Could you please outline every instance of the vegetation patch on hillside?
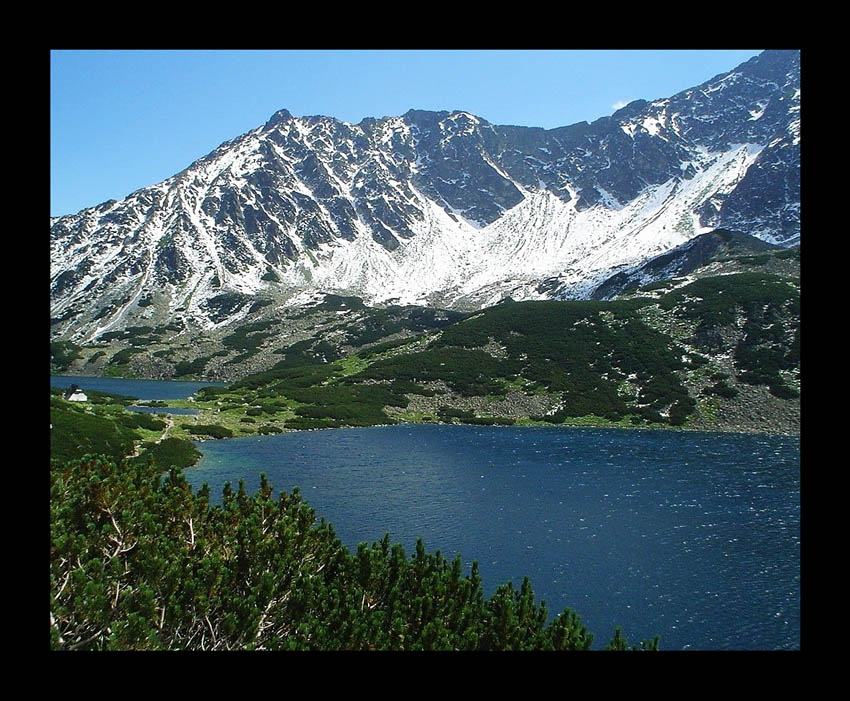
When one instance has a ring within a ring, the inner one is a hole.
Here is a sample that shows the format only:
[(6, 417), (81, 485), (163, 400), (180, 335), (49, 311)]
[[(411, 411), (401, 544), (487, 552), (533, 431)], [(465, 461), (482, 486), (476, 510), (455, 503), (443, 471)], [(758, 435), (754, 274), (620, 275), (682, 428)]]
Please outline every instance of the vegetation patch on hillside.
[[(400, 421), (507, 422), (579, 425), (702, 427), (722, 428), (722, 417), (737, 401), (765, 403), (762, 394), (742, 393), (744, 387), (762, 387), (778, 402), (798, 402), (800, 383), (799, 282), (792, 277), (751, 271), (705, 277), (691, 276), (649, 285), (632, 296), (611, 301), (513, 302), (466, 314), (414, 307), (367, 308), (359, 298), (328, 294), (319, 304), (286, 318), (308, 324), (322, 318), (322, 332), (277, 348), (282, 321), (273, 319), (244, 323), (219, 338), (220, 349), (173, 363), (174, 376), (203, 377), (218, 356), (231, 356), (213, 366), (215, 372), (239, 367), (260, 352), (269, 369), (242, 377), (222, 391), (207, 389), (196, 396), (201, 415), (185, 425), (217, 425), (236, 435), (277, 430), (378, 425)], [(128, 375), (130, 359), (144, 351), (135, 345), (115, 353), (103, 373)], [(710, 396), (726, 408), (707, 415), (702, 410)], [(181, 348), (153, 352), (152, 359), (180, 357)], [(451, 405), (469, 415), (441, 417), (440, 407)], [(58, 348), (59, 358), (74, 358), (76, 351), (71, 346)], [(137, 326), (136, 333), (155, 335), (160, 329)], [(172, 434), (184, 438), (194, 434), (177, 425)], [(791, 254), (783, 250), (763, 254), (786, 260)], [(254, 426), (242, 421), (263, 418)]]
[(700, 350), (716, 352), (724, 346), (723, 330), (735, 327), (740, 332), (733, 349), (738, 381), (748, 384), (768, 386), (773, 395), (783, 399), (796, 398), (800, 393), (787, 383), (783, 373), (797, 372), (800, 362), (800, 298), (799, 287), (783, 277), (753, 273), (715, 277), (697, 280), (665, 296), (660, 303), (661, 308), (673, 311), (678, 317), (692, 321), (697, 324), (691, 343)]
[(79, 346), (70, 341), (58, 341), (50, 343), (51, 373), (60, 373), (65, 370), (72, 364), (74, 360), (81, 358), (80, 350)]
[[(280, 429), (308, 429), (387, 424), (401, 420), (504, 424), (533, 422), (546, 424), (686, 427), (699, 412), (703, 397), (735, 402), (741, 383), (766, 385), (777, 399), (795, 399), (799, 385), (799, 289), (782, 277), (753, 273), (685, 281), (672, 288), (658, 286), (659, 296), (600, 302), (523, 302), (500, 305), (463, 317), (439, 329), (376, 344), (344, 357), (330, 342), (307, 338), (278, 351), (282, 357), (272, 369), (234, 382), (226, 392), (208, 389), (198, 395), (201, 405), (212, 400), (228, 426), (244, 432), (243, 418), (266, 416)], [(363, 313), (359, 303), (331, 297), (327, 304)], [(250, 325), (243, 338), (263, 330)]]

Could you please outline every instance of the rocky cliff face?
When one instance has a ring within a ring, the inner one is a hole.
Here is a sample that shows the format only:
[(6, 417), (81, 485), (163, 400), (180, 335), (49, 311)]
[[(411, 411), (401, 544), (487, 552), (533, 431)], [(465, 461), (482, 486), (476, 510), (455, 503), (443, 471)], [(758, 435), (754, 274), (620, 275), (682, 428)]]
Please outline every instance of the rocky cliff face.
[(474, 310), (505, 298), (589, 298), (602, 282), (717, 227), (745, 232), (772, 244), (791, 245), (799, 242), (799, 51), (769, 51), (701, 85), (666, 99), (633, 102), (607, 118), (550, 130), (494, 125), (469, 113), (411, 111), (399, 117), (367, 119), (354, 126), (328, 117), (294, 117), (286, 110), (277, 111), (263, 126), (224, 144), (167, 181), (51, 222), (51, 336), (83, 342), (132, 325), (166, 323), (209, 329), (239, 321), (258, 300), (295, 306), (321, 292), (360, 296), (372, 305), (393, 302)]

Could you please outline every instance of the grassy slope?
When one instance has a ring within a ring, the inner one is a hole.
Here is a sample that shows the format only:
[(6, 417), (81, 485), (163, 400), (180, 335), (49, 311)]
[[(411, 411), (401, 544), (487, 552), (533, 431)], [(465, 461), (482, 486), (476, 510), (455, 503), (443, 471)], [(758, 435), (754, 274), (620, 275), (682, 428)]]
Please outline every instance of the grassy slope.
[(261, 300), (254, 304), (244, 322), (212, 332), (193, 330), (174, 323), (157, 326), (134, 326), (127, 329), (102, 334), (92, 343), (82, 346), (64, 341), (51, 343), (51, 373), (128, 377), (234, 380), (269, 369), (284, 357), (299, 355), (302, 363), (326, 362), (341, 358), (361, 348), (381, 341), (438, 329), (464, 316), (459, 312), (417, 307), (367, 308), (359, 298), (327, 294), (321, 303), (302, 308), (278, 308)]

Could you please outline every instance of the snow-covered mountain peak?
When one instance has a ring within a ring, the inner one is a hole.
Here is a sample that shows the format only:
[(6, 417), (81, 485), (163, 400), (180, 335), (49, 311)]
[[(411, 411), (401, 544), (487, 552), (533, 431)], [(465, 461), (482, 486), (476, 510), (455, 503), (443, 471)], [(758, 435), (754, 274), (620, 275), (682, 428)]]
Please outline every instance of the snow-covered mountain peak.
[(607, 118), (554, 129), (494, 125), (470, 112), (410, 110), (402, 116), (364, 119), (356, 126), (330, 117), (297, 117), (281, 108), (261, 126), (222, 145), (166, 181), (67, 217), (51, 218), (51, 327), (57, 338), (91, 339), (104, 331), (179, 317), (186, 323), (210, 327), (238, 320), (257, 297), (289, 305), (320, 291), (359, 295), (372, 304), (396, 301), (476, 309), (505, 297), (587, 296), (607, 277), (718, 226), (750, 233), (775, 244), (799, 242), (799, 52), (765, 52), (735, 69), (666, 99), (636, 100)]

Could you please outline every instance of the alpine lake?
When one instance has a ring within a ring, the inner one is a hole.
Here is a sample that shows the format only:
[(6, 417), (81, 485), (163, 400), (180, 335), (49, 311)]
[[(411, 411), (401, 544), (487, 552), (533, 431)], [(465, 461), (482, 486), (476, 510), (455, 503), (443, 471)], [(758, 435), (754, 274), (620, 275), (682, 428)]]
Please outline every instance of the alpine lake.
[[(792, 436), (696, 432), (676, 430), (401, 424), (367, 428), (343, 428), (198, 442), (203, 458), (184, 473), (194, 489), (208, 483), (217, 500), (225, 483), (243, 483), (250, 494), (257, 490), (263, 472), (278, 493), (298, 487), (318, 517), (330, 522), (343, 543), (353, 551), (361, 541), (378, 541), (387, 533), (411, 555), (417, 540), (450, 559), (460, 552), (466, 573), (477, 560), (487, 596), (509, 579), (518, 588), (526, 575), (551, 616), (569, 606), (595, 636), (594, 649), (602, 649), (618, 625), (630, 643), (659, 634), (662, 650), (800, 650), (800, 439)], [(210, 383), (51, 376), (51, 385), (64, 388), (70, 385), (133, 396), (143, 400), (184, 398)]]

